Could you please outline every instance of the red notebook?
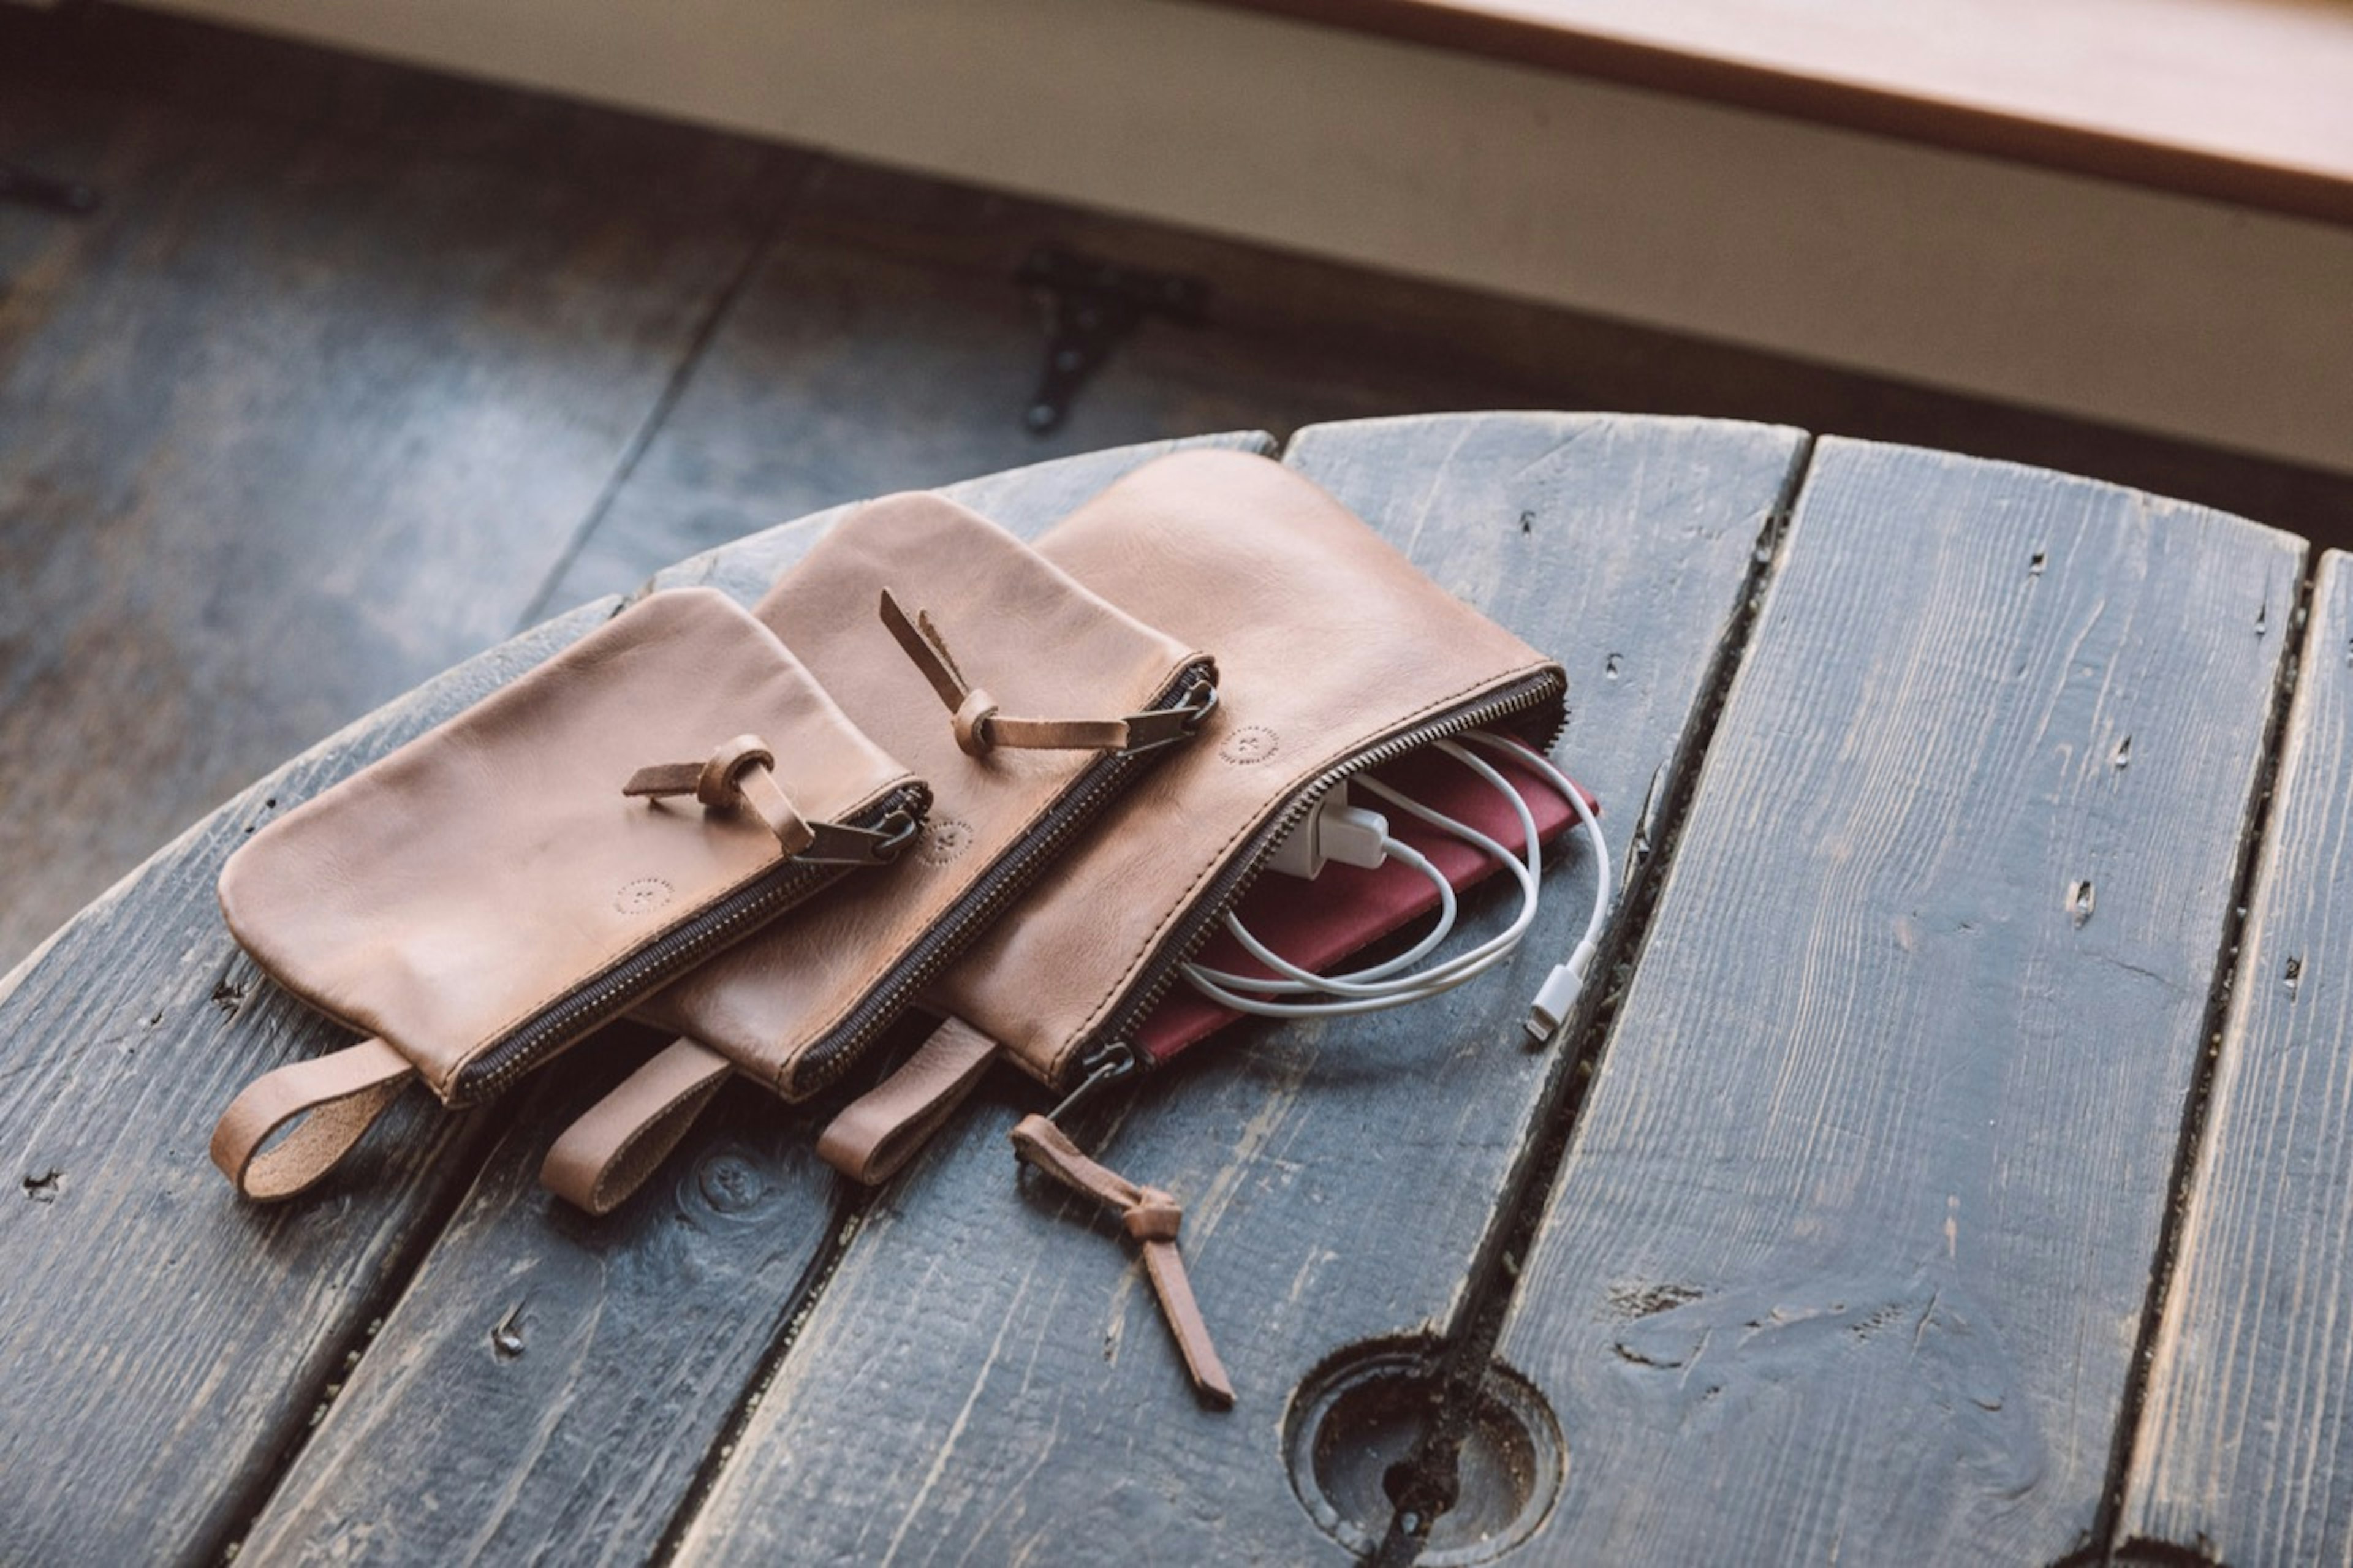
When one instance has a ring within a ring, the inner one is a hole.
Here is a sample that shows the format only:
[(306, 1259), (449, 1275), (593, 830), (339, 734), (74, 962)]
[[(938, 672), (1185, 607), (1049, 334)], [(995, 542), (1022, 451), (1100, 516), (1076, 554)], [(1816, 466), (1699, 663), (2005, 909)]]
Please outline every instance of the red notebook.
[[(1373, 870), (1335, 862), (1312, 882), (1273, 872), (1261, 874), (1238, 906), (1242, 923), (1263, 943), (1301, 967), (1324, 974), (1381, 938), (1431, 916), (1439, 907), (1438, 889), (1419, 872), (1394, 862)], [(1398, 793), (1481, 831), (1517, 852), (1525, 837), (1517, 815), (1490, 784), (1443, 753), (1425, 750), (1369, 773)], [(1244, 1016), (1213, 1001), (1180, 979), (1138, 1028), (1135, 1045), (1156, 1065)], [(1351, 795), (1352, 802), (1385, 815), (1391, 835), (1426, 856), (1459, 891), (1504, 869), (1494, 858), (1365, 791)], [(1571, 806), (1549, 781), (1501, 752), (1479, 751), (1521, 793), (1535, 822), (1540, 843), (1550, 844), (1578, 821)], [(1197, 961), (1211, 969), (1260, 977), (1270, 973), (1221, 928), (1203, 948)], [(1595, 796), (1579, 786), (1590, 809), (1599, 815)]]

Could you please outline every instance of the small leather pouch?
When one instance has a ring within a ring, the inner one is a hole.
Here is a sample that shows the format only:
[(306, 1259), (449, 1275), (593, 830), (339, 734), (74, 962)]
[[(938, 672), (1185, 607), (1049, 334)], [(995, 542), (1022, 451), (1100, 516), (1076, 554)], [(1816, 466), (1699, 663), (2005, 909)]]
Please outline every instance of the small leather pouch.
[(1180, 754), (1216, 700), (1216, 668), (1204, 654), (1104, 601), (996, 525), (938, 496), (913, 492), (869, 503), (836, 527), (780, 580), (754, 613), (794, 647), (856, 721), (932, 784), (936, 805), (923, 834), (887, 884), (850, 889), (705, 966), (636, 1010), (637, 1016), (681, 1037), (558, 1140), (542, 1173), (544, 1184), (577, 1206), (600, 1214), (619, 1204), (670, 1152), (731, 1071), (741, 1071), (790, 1101), (824, 1089), (1111, 805), (1166, 755)]
[(481, 1102), (645, 996), (859, 868), (886, 866), (916, 838), (930, 796), (914, 774), (861, 731), (772, 633), (719, 592), (691, 589), (656, 594), (469, 710), (270, 823), (229, 858), (219, 881), (221, 907), (236, 938), (271, 978), (323, 1013), (370, 1037), (344, 1050), (268, 1072), (234, 1100), (212, 1137), (212, 1158), (248, 1197), (285, 1198), (325, 1174), (412, 1078), (453, 1109)]
[[(1502, 731), (1544, 751), (1565, 721), (1566, 676), (1560, 666), (1445, 591), (1312, 481), (1266, 458), (1215, 451), (1170, 455), (1119, 480), (1040, 538), (1039, 552), (1116, 605), (1219, 654), (1220, 703), (1196, 742), (1141, 781), (933, 990), (926, 1002), (948, 1020), (905, 1068), (843, 1113), (819, 1146), (841, 1170), (873, 1179), (897, 1164), (997, 1050), (1054, 1090), (1071, 1095), (1153, 1068), (1229, 1016), (1221, 1009), (1176, 1006), (1168, 1021), (1146, 1030), (1187, 961), (1206, 949), (1284, 837), (1341, 782), (1474, 729)], [(1078, 1154), (1050, 1118), (1031, 1116), (1014, 1131), (1016, 1148), (1029, 1163), (1121, 1210), (1139, 1241), (1197, 1386), (1211, 1399), (1231, 1398), (1176, 1262), (1174, 1199), (1124, 1184)]]

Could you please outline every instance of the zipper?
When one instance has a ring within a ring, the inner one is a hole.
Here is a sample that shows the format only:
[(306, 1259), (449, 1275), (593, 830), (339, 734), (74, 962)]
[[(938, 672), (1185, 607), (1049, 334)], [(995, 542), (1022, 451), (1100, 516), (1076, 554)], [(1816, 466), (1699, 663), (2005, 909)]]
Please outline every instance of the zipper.
[[(1352, 776), (1433, 742), (1518, 716), (1548, 702), (1557, 705), (1566, 689), (1566, 675), (1555, 668), (1526, 677), (1484, 699), (1409, 727), (1333, 765), (1303, 785), (1229, 861), (1103, 1025), (1096, 1029), (1077, 1058), (1082, 1079), (1049, 1118), (1057, 1121), (1117, 1082), (1153, 1070), (1160, 1064), (1128, 1038), (1161, 1000), (1179, 973), (1254, 883), (1271, 851), (1333, 787)], [(1548, 752), (1558, 738), (1563, 721), (1554, 721), (1536, 748)]]
[(916, 835), (929, 805), (929, 789), (917, 785), (897, 789), (850, 825), (851, 833), (820, 831), (816, 850), (862, 848), (865, 858), (811, 858), (808, 852), (781, 861), (677, 929), (590, 976), (501, 1036), (456, 1074), (447, 1103), (457, 1109), (492, 1097), (548, 1057), (709, 956), (845, 875), (859, 863), (888, 863)]
[[(1030, 832), (990, 867), (965, 895), (927, 929), (895, 966), (855, 1005), (842, 1022), (799, 1054), (786, 1073), (787, 1097), (800, 1100), (824, 1088), (849, 1066), (862, 1050), (1023, 890), (1071, 837), (1124, 791), (1134, 774), (1154, 761), (1167, 742), (1100, 757), (1085, 765)], [(1190, 710), (1194, 715), (1183, 732), (1187, 737), (1218, 702), (1212, 665), (1205, 659), (1182, 668), (1144, 710), (1154, 712)]]

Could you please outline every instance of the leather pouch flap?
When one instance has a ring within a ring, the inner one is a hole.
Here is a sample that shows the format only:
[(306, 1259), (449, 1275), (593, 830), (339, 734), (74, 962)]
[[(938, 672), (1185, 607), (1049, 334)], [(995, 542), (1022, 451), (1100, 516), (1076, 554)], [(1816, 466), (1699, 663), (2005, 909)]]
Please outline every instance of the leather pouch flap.
[(219, 881), (221, 907), (237, 939), (274, 979), (325, 1013), (394, 1047), (448, 1103), (476, 1098), (466, 1072), (485, 1052), (596, 980), (608, 982), (659, 942), (726, 941), (757, 927), (705, 933), (714, 910), (735, 910), (747, 890), (784, 887), (786, 837), (754, 810), (706, 809), (693, 795), (652, 801), (624, 796), (624, 786), (646, 764), (700, 763), (736, 736), (758, 736), (783, 812), (816, 823), (856, 822), (896, 803), (921, 813), (922, 791), (910, 772), (852, 724), (799, 661), (749, 614), (712, 589), (658, 593), (481, 702), (270, 823), (229, 858)]
[(1516, 693), (1500, 724), (1546, 745), (1561, 725), (1566, 681), (1557, 665), (1446, 591), (1313, 482), (1267, 458), (1208, 450), (1162, 458), (1115, 483), (1040, 538), (1039, 552), (1114, 604), (1219, 654), (1220, 702), (1197, 739), (1137, 784), (944, 980), (934, 1005), (991, 1035), (1020, 1066), (1052, 1086), (1067, 1086), (1081, 1050), (1120, 1015), (1145, 979), (1172, 963), (1199, 907), (1239, 859), (1263, 849), (1267, 827), (1330, 772), (1376, 754), (1383, 743)]
[(1098, 597), (995, 524), (934, 494), (911, 493), (873, 501), (842, 521), (780, 580), (755, 613), (797, 649), (857, 723), (930, 783), (935, 801), (927, 829), (885, 885), (850, 886), (704, 967), (638, 1009), (638, 1018), (708, 1044), (790, 1100), (804, 1098), (827, 1084), (1039, 866), (1070, 817), (1099, 808), (1090, 793), (1146, 773), (1144, 754), (1092, 745), (1032, 750), (1011, 742), (966, 750), (950, 698), (884, 620), (880, 603), (887, 591), (909, 625), (921, 621), (964, 689), (986, 693), (985, 707), (1039, 724), (1036, 731), (1082, 731), (1171, 704), (1211, 673), (1204, 655)]

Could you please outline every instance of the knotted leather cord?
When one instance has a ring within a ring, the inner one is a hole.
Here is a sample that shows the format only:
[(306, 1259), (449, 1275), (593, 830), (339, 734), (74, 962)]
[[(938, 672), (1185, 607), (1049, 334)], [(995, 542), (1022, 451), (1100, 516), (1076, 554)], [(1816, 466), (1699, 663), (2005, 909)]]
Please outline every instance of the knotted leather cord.
[(745, 734), (723, 743), (703, 762), (649, 765), (638, 770), (622, 787), (624, 795), (656, 799), (691, 793), (707, 810), (749, 809), (775, 836), (787, 857), (799, 854), (815, 843), (816, 835), (774, 777), (775, 752), (759, 736)]
[(1135, 1184), (1088, 1158), (1050, 1120), (1036, 1114), (1025, 1116), (1009, 1135), (1019, 1158), (1120, 1213), (1124, 1228), (1140, 1245), (1148, 1277), (1198, 1393), (1220, 1408), (1232, 1405), (1235, 1395), (1191, 1290), (1176, 1242), (1182, 1214), (1173, 1195), (1160, 1189)]
[(887, 587), (880, 598), (880, 617), (952, 714), (956, 743), (966, 754), (980, 758), (993, 749), (1129, 751), (1166, 742), (1172, 721), (1178, 729), (1198, 715), (1176, 710), (1110, 720), (1047, 720), (1005, 716), (987, 689), (968, 682), (927, 612), (919, 611), (912, 620)]

